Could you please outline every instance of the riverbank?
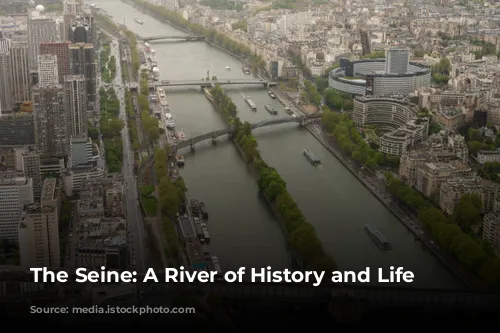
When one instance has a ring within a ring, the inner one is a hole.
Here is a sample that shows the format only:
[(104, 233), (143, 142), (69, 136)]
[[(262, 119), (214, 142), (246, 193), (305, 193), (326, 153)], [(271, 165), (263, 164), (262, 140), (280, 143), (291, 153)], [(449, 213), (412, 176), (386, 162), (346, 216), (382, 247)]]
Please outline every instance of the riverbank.
[(276, 170), (265, 163), (260, 155), (257, 142), (251, 133), (251, 127), (249, 123), (242, 123), (236, 114), (237, 110), (235, 105), (219, 85), (209, 91), (204, 91), (207, 98), (213, 105), (215, 110), (219, 112), (228, 125), (233, 129), (232, 140), (241, 156), (250, 170), (253, 177), (258, 183), (259, 188), (280, 225), (285, 236), (295, 262), (299, 269), (331, 271), (339, 268), (333, 259), (325, 253), (313, 226), (307, 222), (302, 212), (286, 188), (286, 184)]
[[(263, 197), (279, 224), (281, 229), (285, 236), (288, 249), (290, 251), (291, 257), (292, 268), (299, 270), (304, 270), (304, 266), (299, 256), (295, 253), (291, 247), (289, 238), (287, 234), (286, 225), (275, 204), (269, 198), (264, 192), (261, 192), (262, 197)], [(258, 171), (253, 164), (248, 161), (243, 151), (239, 145), (232, 139), (231, 139), (239, 154), (242, 158), (250, 171), (255, 181), (259, 181), (259, 175)]]
[[(256, 70), (263, 69), (266, 67), (266, 63), (247, 46), (226, 35), (187, 20), (177, 13), (169, 10), (164, 7), (157, 6), (141, 0), (120, 0), (128, 4), (141, 11), (186, 33), (205, 36), (205, 42), (210, 45), (220, 50), (233, 56), (239, 60), (244, 64), (248, 64)], [(224, 40), (223, 44), (216, 43), (220, 39)]]
[(421, 242), (435, 257), (439, 259), (442, 264), (467, 287), (472, 289), (476, 289), (479, 287), (477, 281), (472, 281), (472, 279), (464, 274), (439, 253), (435, 246), (431, 243), (417, 230), (411, 224), (409, 220), (403, 218), (402, 213), (400, 212), (375, 190), (366, 179), (361, 176), (358, 171), (354, 168), (350, 162), (336, 146), (328, 142), (323, 136), (324, 134), (320, 133), (310, 125), (306, 126), (306, 128), (311, 134), (320, 143), (350, 172), (355, 176), (357, 180), (373, 194), (377, 200), (383, 204), (406, 228), (410, 232), (414, 235), (415, 239)]

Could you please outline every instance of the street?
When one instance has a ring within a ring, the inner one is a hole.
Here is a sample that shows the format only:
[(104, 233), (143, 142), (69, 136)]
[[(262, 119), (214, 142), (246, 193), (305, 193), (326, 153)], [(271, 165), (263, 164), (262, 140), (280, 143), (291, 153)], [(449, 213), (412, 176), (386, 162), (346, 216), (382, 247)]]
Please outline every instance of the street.
[(120, 118), (124, 120), (125, 125), (122, 131), (123, 153), (123, 163), (122, 172), (124, 181), (124, 185), (126, 193), (126, 211), (128, 228), (131, 264), (131, 268), (140, 272), (144, 272), (144, 246), (146, 234), (141, 211), (140, 211), (138, 194), (137, 189), (137, 182), (133, 172), (134, 158), (134, 153), (130, 141), (126, 119), (127, 119), (125, 100), (125, 96), (124, 85), (122, 81), (121, 64), (121, 59), (118, 40), (114, 38), (111, 44), (111, 55), (117, 59), (116, 64), (116, 75), (113, 81), (113, 85), (120, 103)]

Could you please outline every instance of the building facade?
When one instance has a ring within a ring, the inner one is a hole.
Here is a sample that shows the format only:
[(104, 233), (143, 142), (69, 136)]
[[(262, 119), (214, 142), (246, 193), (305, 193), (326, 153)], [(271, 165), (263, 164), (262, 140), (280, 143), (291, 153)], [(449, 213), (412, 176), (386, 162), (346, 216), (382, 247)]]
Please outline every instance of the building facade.
[[(40, 86), (33, 87), (33, 106), (35, 114), (35, 139), (38, 150), (43, 153), (53, 156), (66, 156), (69, 147), (67, 122), (66, 117), (66, 112), (64, 106), (64, 91), (62, 86), (58, 85), (40, 87)], [(55, 81), (59, 80), (55, 76)]]
[(10, 40), (6, 39), (0, 38), (0, 115), (8, 111), (11, 111), (13, 106), (12, 89), (12, 68), (11, 57), (10, 52), (11, 44)]
[(64, 84), (64, 77), (70, 74), (69, 46), (71, 44), (68, 42), (47, 42), (40, 44), (40, 54), (43, 55), (47, 54), (56, 55), (57, 59), (57, 66), (58, 72), (59, 84)]
[(58, 85), (59, 80), (57, 56), (52, 54), (38, 55), (38, 85), (41, 87), (51, 86)]
[(25, 268), (36, 267), (40, 267), (59, 268), (61, 265), (59, 235), (59, 191), (56, 179), (52, 178), (47, 178), (44, 182), (41, 200), (40, 204), (28, 206), (22, 215), (19, 225), (19, 246), (21, 262), (21, 266)]
[(32, 179), (22, 177), (17, 178), (5, 179), (0, 179), (0, 239), (6, 239), (10, 241), (17, 242), (18, 240), (18, 228), (22, 212), (25, 205), (33, 204), (34, 203)]
[(14, 103), (21, 103), (30, 101), (30, 98), (29, 62), (28, 58), (29, 52), (27, 39), (23, 40), (13, 40), (11, 46), (10, 52), (11, 58), (12, 82), (12, 97)]
[(69, 48), (70, 60), (70, 75), (84, 75), (86, 82), (87, 104), (87, 118), (98, 117), (97, 92), (97, 65), (94, 53), (94, 48), (92, 44), (78, 43), (76, 44), (71, 44)]
[(57, 35), (58, 35), (56, 22), (54, 20), (47, 18), (37, 18), (31, 17), (28, 22), (28, 35), (29, 57), (29, 63), (31, 71), (37, 71), (37, 61), (39, 53), (40, 45), (43, 42), (57, 42)]

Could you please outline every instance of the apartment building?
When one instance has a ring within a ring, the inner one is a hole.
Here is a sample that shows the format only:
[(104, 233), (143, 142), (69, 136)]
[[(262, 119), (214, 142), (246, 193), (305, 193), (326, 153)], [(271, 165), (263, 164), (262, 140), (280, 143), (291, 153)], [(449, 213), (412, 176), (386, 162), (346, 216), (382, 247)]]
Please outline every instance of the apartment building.
[(30, 101), (30, 93), (29, 70), (28, 56), (29, 54), (27, 38), (22, 40), (13, 40), (10, 49), (12, 75), (12, 83), (13, 103), (20, 103)]
[(34, 203), (33, 190), (33, 184), (31, 178), (19, 177), (18, 178), (4, 179), (0, 179), (0, 239), (8, 239), (14, 242), (18, 242), (18, 228), (24, 206)]
[(71, 44), (68, 42), (45, 42), (40, 44), (40, 55), (55, 55), (57, 58), (58, 80), (61, 85), (64, 83), (64, 77), (70, 74), (69, 46)]
[(463, 136), (446, 132), (445, 133), (432, 135), (425, 142), (414, 149), (402, 155), (400, 160), (399, 173), (400, 178), (404, 180), (410, 186), (415, 187), (416, 181), (416, 169), (427, 162), (440, 162), (444, 163), (454, 160), (460, 161), (462, 164), (466, 164), (468, 159), (468, 149)]
[(36, 267), (42, 267), (59, 268), (61, 263), (60, 253), (59, 234), (59, 189), (57, 185), (57, 180), (53, 178), (47, 178), (44, 182), (40, 204), (34, 204), (26, 207), (19, 224), (19, 245), (21, 262), (21, 266), (25, 268)]
[(500, 150), (494, 150), (490, 151), (484, 150), (482, 150), (477, 153), (477, 157), (476, 159), (480, 164), (484, 164), (490, 162), (490, 163), (495, 162), (500, 162)]
[(38, 55), (38, 85), (41, 87), (50, 86), (54, 86), (59, 84), (58, 64), (58, 59), (56, 55), (50, 54)]
[(42, 191), (42, 185), (43, 187), (40, 168), (40, 157), (37, 152), (33, 151), (26, 150), (26, 151), (22, 153), (21, 159), (22, 163), (22, 170), (25, 178), (32, 178), (33, 188), (33, 194), (35, 199), (40, 198)]
[(428, 118), (419, 118), (410, 121), (404, 126), (395, 131), (384, 134), (380, 139), (380, 143), (379, 150), (383, 153), (399, 156), (426, 140), (428, 136), (429, 120)]
[(476, 194), (480, 196), (482, 201), (482, 213), (488, 213), (493, 211), (495, 199), (500, 188), (500, 185), (491, 181), (483, 179), (479, 177), (473, 176), (466, 177), (462, 176), (458, 177), (451, 177), (441, 184), (439, 204), (442, 210), (448, 214), (452, 214), (456, 204), (459, 202), (463, 195), (468, 194)]
[(469, 177), (473, 175), (473, 171), (469, 166), (458, 161), (451, 161), (446, 163), (440, 162), (435, 163), (431, 162), (425, 163), (416, 169), (416, 177), (415, 188), (425, 196), (428, 197), (435, 197), (436, 199), (440, 199), (440, 189), (443, 182), (452, 177)]
[(122, 202), (118, 202), (123, 200), (123, 187), (120, 183), (115, 183), (106, 179), (88, 179), (83, 181), (80, 196), (78, 214), (78, 222), (75, 229), (78, 235), (75, 252), (76, 264), (80, 267), (97, 268), (103, 265), (109, 268), (118, 269), (122, 269), (126, 268), (128, 264), (127, 235), (127, 228), (126, 221), (123, 216), (124, 207)]
[[(35, 139), (38, 151), (53, 156), (63, 156), (67, 155), (69, 146), (68, 137), (68, 132), (66, 116), (66, 111), (64, 107), (64, 92), (62, 86), (58, 85), (51, 86), (38, 86), (34, 87), (32, 96), (33, 100), (33, 105), (35, 116), (35, 131), (36, 135)], [(58, 82), (57, 74), (51, 80)]]
[(495, 251), (496, 255), (500, 255), (500, 210), (495, 210), (487, 214), (484, 217), (482, 228), (483, 231), (482, 238), (490, 243)]
[(0, 137), (0, 146), (18, 146), (31, 145), (35, 143), (35, 130), (34, 117), (33, 113), (18, 112), (7, 115), (2, 115), (0, 118), (0, 133), (3, 133)]

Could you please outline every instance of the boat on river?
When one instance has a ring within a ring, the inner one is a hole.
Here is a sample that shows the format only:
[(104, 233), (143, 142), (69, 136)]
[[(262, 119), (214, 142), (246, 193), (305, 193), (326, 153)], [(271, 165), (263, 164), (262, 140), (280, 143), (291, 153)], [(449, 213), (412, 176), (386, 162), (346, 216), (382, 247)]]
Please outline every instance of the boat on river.
[(256, 111), (257, 110), (257, 106), (256, 105), (253, 101), (254, 100), (250, 99), (247, 95), (244, 99), (245, 101), (253, 111)]
[(317, 158), (314, 155), (310, 149), (306, 148), (303, 153), (306, 158), (307, 158), (310, 163), (316, 166), (317, 165), (321, 163), (321, 161)]
[(375, 227), (369, 224), (365, 224), (365, 230), (372, 239), (381, 250), (389, 250), (393, 249), (391, 243), (387, 241), (387, 240), (381, 232)]
[(265, 109), (272, 115), (276, 115), (278, 114), (277, 110), (272, 107), (271, 105), (267, 104), (266, 106), (265, 104)]

